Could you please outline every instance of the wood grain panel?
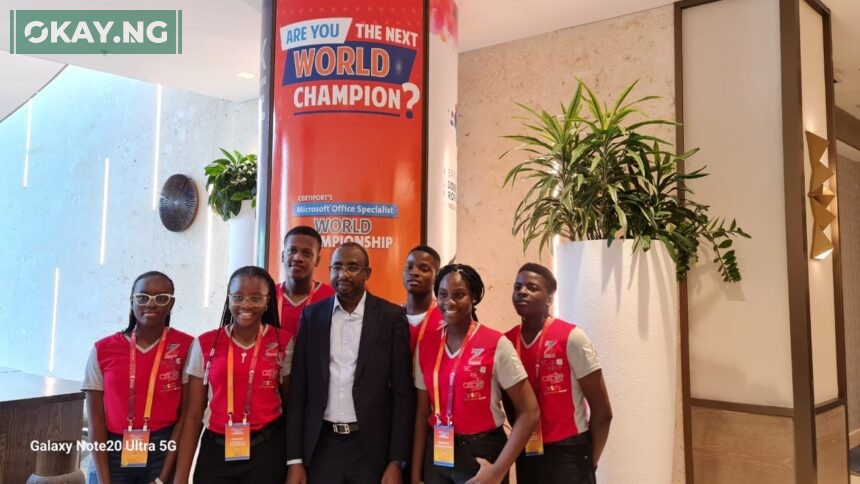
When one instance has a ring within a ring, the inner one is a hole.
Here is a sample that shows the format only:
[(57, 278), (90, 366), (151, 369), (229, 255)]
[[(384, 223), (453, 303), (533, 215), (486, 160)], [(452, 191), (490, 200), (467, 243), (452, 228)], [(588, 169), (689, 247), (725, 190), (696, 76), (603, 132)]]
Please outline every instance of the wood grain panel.
[(789, 484), (795, 482), (794, 427), (792, 419), (787, 417), (752, 414), (694, 406), (691, 410), (693, 461), (693, 472), (696, 484)]
[[(846, 394), (848, 406), (849, 431), (860, 432), (860, 298), (856, 297), (860, 294), (860, 163), (860, 159), (853, 160), (840, 156), (839, 160), (837, 181), (838, 191), (838, 209), (841, 238), (841, 257), (844, 301), (843, 306), (845, 330), (846, 368)], [(858, 138), (860, 138), (860, 129), (858, 129)]]
[(36, 453), (30, 450), (30, 442), (34, 440), (44, 442), (48, 440), (55, 441), (79, 441), (81, 436), (83, 409), (83, 399), (74, 401), (52, 402), (44, 404), (35, 403), (27, 408), (0, 408), (0, 483), (23, 483), (35, 469)]
[(818, 483), (837, 484), (848, 484), (848, 467), (847, 444), (845, 430), (846, 409), (843, 405), (816, 416), (816, 442)]

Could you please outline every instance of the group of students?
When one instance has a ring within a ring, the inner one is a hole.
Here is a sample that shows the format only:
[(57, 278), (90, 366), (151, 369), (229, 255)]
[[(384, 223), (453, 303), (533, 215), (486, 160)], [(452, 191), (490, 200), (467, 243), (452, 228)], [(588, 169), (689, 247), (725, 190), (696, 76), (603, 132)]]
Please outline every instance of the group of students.
[[(557, 281), (546, 267), (531, 263), (521, 266), (513, 283), (512, 303), (522, 322), (503, 334), (478, 321), (476, 307), (484, 297), (484, 285), (476, 269), (464, 264), (442, 265), (436, 250), (418, 245), (408, 255), (403, 270), (406, 304), (396, 305), (370, 294), (364, 286), (372, 271), (366, 250), (356, 243), (344, 243), (334, 251), (330, 265), (330, 285), (312, 279), (320, 260), (321, 237), (312, 227), (296, 226), (286, 234), (282, 256), (287, 279), (278, 285), (265, 270), (248, 265), (231, 275), (219, 327), (194, 338), (169, 325), (176, 292), (168, 275), (149, 271), (133, 281), (128, 328), (96, 342), (87, 363), (84, 382), (90, 439), (104, 449), (93, 452), (90, 483), (187, 483), (190, 479), (196, 453), (195, 483), (489, 483), (505, 482), (515, 461), (518, 483), (594, 483), (596, 465), (607, 440), (612, 413), (596, 351), (580, 327), (550, 316)], [(509, 434), (503, 428), (506, 419), (512, 425)]]

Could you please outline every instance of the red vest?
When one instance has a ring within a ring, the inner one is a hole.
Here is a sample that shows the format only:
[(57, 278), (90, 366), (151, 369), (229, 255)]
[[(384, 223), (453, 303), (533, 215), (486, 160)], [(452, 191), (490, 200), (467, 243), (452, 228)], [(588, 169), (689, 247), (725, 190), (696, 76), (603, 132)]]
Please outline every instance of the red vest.
[[(244, 349), (232, 341), (224, 327), (201, 334), (198, 339), (204, 359), (204, 370), (210, 358), (210, 352), (217, 339), (217, 344), (209, 371), (209, 385), (212, 396), (208, 403), (210, 411), (209, 430), (219, 434), (224, 434), (227, 421), (227, 367), (228, 345), (233, 345), (234, 359), (234, 412), (233, 419), (234, 423), (241, 423), (246, 399), (250, 366), (254, 348)], [(258, 430), (278, 418), (282, 412), (279, 381), (280, 366), (279, 357), (282, 357), (292, 335), (285, 330), (268, 327), (263, 335), (256, 365), (256, 371), (253, 386), (249, 422), (252, 430)]]
[(434, 308), (429, 317), (423, 322), (414, 326), (410, 324), (410, 351), (414, 354), (421, 328), (427, 325), (427, 328), (424, 332), (423, 339), (432, 336), (437, 338), (442, 324), (442, 316), (438, 308)]
[[(499, 403), (492, 401), (492, 383), (495, 353), (498, 342), (503, 334), (484, 325), (478, 325), (467, 346), (461, 348), (462, 357), (454, 377), (454, 384), (452, 416), (456, 434), (474, 434), (494, 430), (497, 426), (494, 419), (491, 406)], [(450, 374), (457, 358), (450, 358), (444, 348), (439, 373), (439, 387), (440, 409), (434, 408), (434, 380), (433, 375), (438, 349), (443, 342), (441, 330), (430, 335), (426, 333), (420, 347), (419, 361), (431, 404), (431, 414), (428, 420), (429, 425), (434, 426), (437, 422), (435, 412), (440, 415), (442, 424), (448, 424), (447, 413)]]
[(297, 306), (287, 299), (285, 295), (282, 282), (276, 285), (276, 297), (279, 302), (278, 307), (281, 328), (293, 335), (297, 335), (302, 311), (309, 304), (320, 301), (335, 295), (335, 292), (332, 287), (324, 283), (320, 283), (319, 287), (308, 296), (302, 303)]
[[(117, 333), (95, 342), (98, 364), (104, 378), (104, 405), (107, 431), (120, 435), (128, 425), (129, 395), (129, 351), (130, 341), (126, 339), (123, 333)], [(182, 393), (182, 372), (190, 345), (193, 340), (191, 336), (175, 329), (170, 329), (167, 334), (167, 338), (156, 378), (149, 429), (155, 431), (174, 424), (178, 419)], [(143, 425), (143, 418), (150, 376), (155, 360), (158, 342), (145, 352), (137, 351), (135, 358), (135, 374), (136, 378), (135, 391), (134, 428), (141, 429)]]
[[(540, 406), (540, 422), (544, 442), (549, 443), (556, 442), (580, 433), (575, 420), (574, 398), (571, 380), (573, 374), (568, 360), (567, 349), (568, 338), (575, 325), (556, 319), (549, 325), (544, 325), (543, 348), (537, 349), (540, 334), (528, 349), (520, 339), (521, 325), (515, 327), (505, 334), (517, 348), (518, 340), (520, 357), (526, 369)], [(539, 383), (535, 380), (538, 355), (540, 354)]]

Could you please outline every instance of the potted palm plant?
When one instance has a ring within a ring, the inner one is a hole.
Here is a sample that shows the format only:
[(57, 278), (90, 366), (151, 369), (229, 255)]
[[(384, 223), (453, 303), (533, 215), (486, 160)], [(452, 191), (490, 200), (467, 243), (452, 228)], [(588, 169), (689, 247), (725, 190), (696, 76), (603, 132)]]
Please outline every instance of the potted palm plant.
[(206, 166), (204, 170), (207, 180), (207, 188), (209, 192), (208, 203), (214, 213), (218, 215), (229, 224), (229, 246), (227, 271), (229, 275), (236, 269), (253, 263), (253, 254), (255, 226), (255, 214), (257, 186), (257, 156), (253, 154), (243, 154), (238, 151), (230, 152), (220, 147), (223, 157), (215, 160)]
[(699, 260), (700, 248), (710, 249), (719, 276), (728, 283), (742, 280), (733, 244), (737, 237), (749, 237), (734, 220), (712, 217), (708, 206), (691, 200), (690, 181), (707, 175), (702, 167), (684, 173), (681, 169), (698, 150), (677, 154), (667, 148), (672, 145), (651, 133), (661, 126), (675, 126), (673, 121), (646, 118), (638, 107), (654, 96), (628, 101), (634, 82), (607, 106), (581, 80), (572, 98), (557, 115), (520, 105), (526, 111), (521, 123), (526, 132), (506, 137), (519, 143), (501, 156), (524, 152), (528, 156), (512, 165), (503, 184), (528, 183), (528, 190), (514, 213), (513, 233), (522, 237), (524, 249), (536, 242), (543, 251), (559, 239), (555, 252), (559, 284), (556, 310), (562, 318), (583, 326), (599, 349), (612, 399), (614, 412), (613, 433), (601, 464), (601, 480), (608, 482), (672, 482), (675, 450), (682, 436), (669, 422), (675, 422), (679, 406), (678, 353), (678, 280), (685, 279), (691, 266)]

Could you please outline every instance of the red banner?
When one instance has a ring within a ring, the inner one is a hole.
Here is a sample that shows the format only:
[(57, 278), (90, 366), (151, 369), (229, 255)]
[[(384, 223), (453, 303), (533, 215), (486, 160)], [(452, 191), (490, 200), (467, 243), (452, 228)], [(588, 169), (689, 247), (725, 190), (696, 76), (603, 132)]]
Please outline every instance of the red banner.
[(422, 1), (384, 0), (369, 2), (346, 0), (324, 2), (307, 0), (276, 3), (273, 115), (272, 177), (270, 191), (269, 272), (284, 276), (280, 257), (284, 234), (294, 225), (308, 225), (317, 229), (323, 236), (322, 262), (315, 275), (318, 280), (329, 281), (328, 267), (333, 248), (346, 241), (358, 242), (369, 251), (373, 273), (368, 288), (379, 296), (398, 303), (405, 297), (400, 274), (408, 250), (420, 242), (422, 224), (424, 88), (424, 14)]

